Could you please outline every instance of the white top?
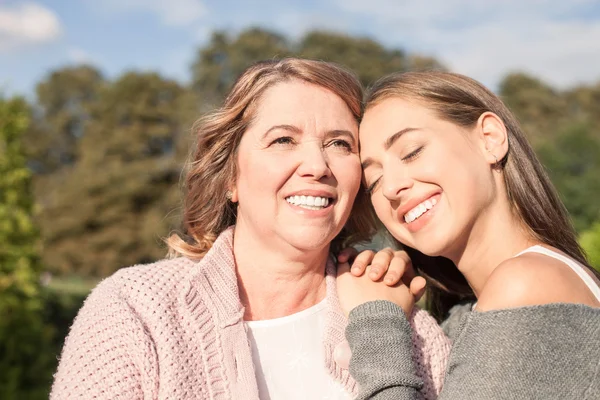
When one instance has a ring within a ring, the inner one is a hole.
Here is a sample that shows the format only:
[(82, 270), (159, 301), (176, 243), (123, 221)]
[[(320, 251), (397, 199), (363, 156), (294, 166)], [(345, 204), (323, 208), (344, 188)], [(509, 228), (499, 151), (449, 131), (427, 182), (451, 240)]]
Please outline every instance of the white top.
[(277, 319), (245, 322), (251, 347), (254, 366), (261, 400), (303, 400), (307, 399), (324, 400), (351, 400), (351, 395), (326, 371), (323, 341), (326, 314), (326, 300), (322, 300), (319, 304), (297, 313)]
[(583, 281), (599, 302), (600, 300), (600, 288), (582, 265), (570, 258), (555, 251), (551, 250), (539, 245), (534, 245), (517, 254), (517, 256), (530, 252), (539, 253), (543, 254), (561, 261), (570, 267)]

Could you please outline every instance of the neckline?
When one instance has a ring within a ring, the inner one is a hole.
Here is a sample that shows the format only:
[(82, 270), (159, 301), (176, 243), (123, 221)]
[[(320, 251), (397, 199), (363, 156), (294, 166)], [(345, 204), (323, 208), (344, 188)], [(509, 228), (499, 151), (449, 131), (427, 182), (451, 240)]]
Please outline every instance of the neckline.
[(249, 328), (257, 328), (277, 326), (281, 325), (304, 318), (308, 317), (317, 313), (325, 309), (327, 302), (327, 298), (325, 298), (318, 303), (308, 308), (292, 314), (285, 316), (277, 318), (272, 319), (249, 321), (243, 321)]

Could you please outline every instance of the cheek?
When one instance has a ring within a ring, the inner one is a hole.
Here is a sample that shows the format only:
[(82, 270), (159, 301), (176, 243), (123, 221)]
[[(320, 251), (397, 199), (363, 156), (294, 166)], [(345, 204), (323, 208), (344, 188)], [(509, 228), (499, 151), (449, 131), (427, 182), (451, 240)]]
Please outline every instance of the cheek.
[(380, 189), (372, 195), (370, 199), (377, 216), (386, 225), (392, 221), (394, 213), (390, 201), (383, 196)]
[(290, 157), (286, 157), (282, 154), (261, 154), (257, 152), (256, 154), (245, 155), (238, 158), (238, 178), (240, 183), (245, 182), (245, 186), (250, 188), (257, 189), (264, 193), (266, 188), (276, 188), (281, 186), (290, 176), (291, 163)]
[(333, 173), (340, 186), (340, 190), (343, 187), (344, 192), (348, 192), (353, 203), (361, 184), (362, 171), (359, 156), (352, 156), (347, 156), (335, 162), (335, 164), (332, 163), (331, 168)]

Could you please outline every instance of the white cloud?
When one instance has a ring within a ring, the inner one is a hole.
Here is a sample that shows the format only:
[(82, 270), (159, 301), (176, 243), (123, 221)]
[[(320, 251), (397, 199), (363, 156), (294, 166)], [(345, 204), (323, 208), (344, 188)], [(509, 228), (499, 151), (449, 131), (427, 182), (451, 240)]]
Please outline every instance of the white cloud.
[(66, 55), (70, 62), (77, 64), (98, 64), (99, 60), (86, 51), (80, 48), (75, 47), (71, 47), (66, 50)]
[(5, 6), (0, 6), (0, 52), (4, 52), (22, 46), (51, 42), (59, 37), (63, 31), (59, 20), (57, 16), (53, 11), (35, 3), (26, 3), (11, 7)]
[(553, 0), (502, 0), (479, 2), (464, 0), (399, 1), (395, 0), (332, 0), (340, 9), (368, 23), (370, 33), (387, 44), (420, 52), (426, 52), (440, 59), (453, 70), (472, 76), (490, 86), (495, 87), (506, 73), (512, 70), (528, 71), (557, 86), (564, 87), (600, 79), (600, 72), (597, 67), (600, 63), (600, 16), (585, 15), (586, 7), (592, 7), (596, 0), (573, 0), (568, 2)]
[(207, 13), (207, 9), (202, 0), (172, 0), (168, 1), (162, 0), (106, 0), (98, 3), (97, 6), (105, 7), (115, 12), (124, 12), (145, 11), (156, 15), (163, 24), (169, 26), (189, 26), (201, 20)]

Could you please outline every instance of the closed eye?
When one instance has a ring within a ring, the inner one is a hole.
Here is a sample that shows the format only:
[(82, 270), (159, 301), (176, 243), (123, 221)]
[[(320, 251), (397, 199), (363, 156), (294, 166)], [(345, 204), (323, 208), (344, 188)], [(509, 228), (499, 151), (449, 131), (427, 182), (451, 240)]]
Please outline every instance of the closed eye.
[(366, 188), (366, 192), (369, 196), (370, 195), (376, 190), (377, 186), (381, 179), (381, 177), (380, 177), (372, 183)]
[(402, 161), (408, 162), (406, 161), (411, 161), (420, 155), (420, 154), (424, 148), (425, 147), (421, 146), (402, 158)]

